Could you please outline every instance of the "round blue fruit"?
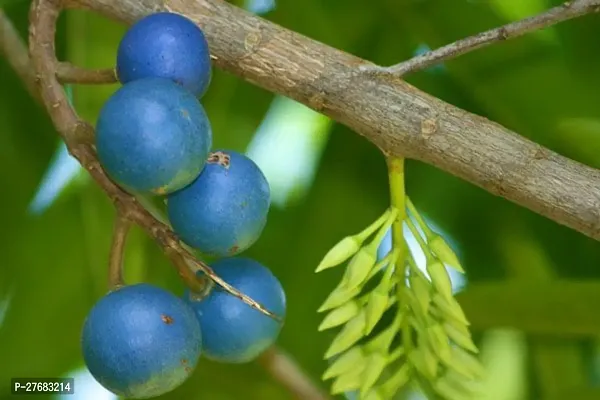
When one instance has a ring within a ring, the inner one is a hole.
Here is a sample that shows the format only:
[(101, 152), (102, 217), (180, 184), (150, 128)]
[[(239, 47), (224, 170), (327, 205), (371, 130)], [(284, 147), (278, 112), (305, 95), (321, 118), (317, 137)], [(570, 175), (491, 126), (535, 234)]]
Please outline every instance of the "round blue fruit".
[(91, 374), (105, 388), (118, 395), (138, 399), (155, 397), (173, 390), (184, 382), (191, 374), (195, 368), (201, 353), (201, 331), (198, 320), (191, 307), (179, 298), (167, 291), (149, 284), (137, 284), (123, 287), (106, 295), (95, 304), (85, 321), (82, 334), (82, 345), (84, 361)]
[(270, 190), (267, 180), (257, 165), (249, 158), (236, 152), (227, 150), (220, 150), (211, 153), (204, 169), (195, 181), (183, 189), (168, 196), (167, 205), (168, 216), (174, 230), (182, 241), (209, 256), (224, 257), (236, 255), (252, 246), (260, 236), (266, 224), (270, 201)]
[(212, 144), (212, 133), (210, 123), (202, 106), (190, 92), (169, 80), (162, 78), (145, 78), (128, 83), (115, 92), (104, 105), (100, 112), (96, 128), (96, 146), (99, 160), (108, 175), (118, 184), (127, 190), (134, 192), (163, 195), (182, 188), (192, 182), (203, 169)]
[(170, 79), (182, 85), (196, 96), (201, 97), (206, 91), (210, 83), (212, 73), (210, 56), (208, 44), (204, 34), (196, 24), (184, 16), (175, 13), (161, 12), (144, 17), (131, 26), (120, 42), (117, 53), (117, 74), (120, 81), (124, 83), (149, 77), (161, 77)]
[[(188, 290), (183, 298), (191, 304), (199, 319), (203, 337), (203, 354), (206, 358), (216, 361), (230, 363), (244, 363), (253, 360), (275, 342), (282, 328), (282, 322), (277, 321), (246, 304), (236, 297), (229, 294), (215, 285), (207, 297), (198, 300)], [(268, 268), (251, 259), (234, 257), (217, 261), (211, 265), (217, 275), (241, 292), (249, 296), (283, 319), (286, 312), (286, 297), (281, 284)]]

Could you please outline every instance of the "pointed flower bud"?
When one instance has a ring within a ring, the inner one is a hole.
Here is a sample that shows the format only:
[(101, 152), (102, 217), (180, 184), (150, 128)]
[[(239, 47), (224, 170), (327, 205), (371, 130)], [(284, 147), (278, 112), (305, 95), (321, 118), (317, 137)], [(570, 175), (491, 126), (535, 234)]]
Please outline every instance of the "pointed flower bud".
[(459, 260), (455, 253), (445, 240), (439, 234), (435, 234), (428, 240), (428, 246), (432, 253), (444, 263), (453, 268), (459, 272), (464, 274), (465, 272), (461, 265)]
[(346, 289), (351, 290), (359, 287), (364, 283), (375, 265), (377, 260), (376, 247), (374, 246), (368, 246), (360, 249), (354, 256), (348, 264), (346, 271), (342, 279), (342, 284)]
[(341, 325), (345, 323), (351, 319), (359, 313), (360, 307), (356, 300), (351, 300), (346, 303), (330, 311), (323, 320), (317, 330), (322, 331), (328, 329)]
[(453, 298), (452, 284), (450, 278), (446, 269), (442, 262), (436, 258), (432, 256), (427, 262), (426, 268), (431, 278), (432, 283), (435, 288), (440, 294), (446, 298)]
[(344, 238), (331, 248), (322, 260), (315, 271), (317, 273), (327, 269), (335, 267), (341, 264), (351, 257), (359, 250), (362, 243), (357, 239), (356, 236), (348, 236)]

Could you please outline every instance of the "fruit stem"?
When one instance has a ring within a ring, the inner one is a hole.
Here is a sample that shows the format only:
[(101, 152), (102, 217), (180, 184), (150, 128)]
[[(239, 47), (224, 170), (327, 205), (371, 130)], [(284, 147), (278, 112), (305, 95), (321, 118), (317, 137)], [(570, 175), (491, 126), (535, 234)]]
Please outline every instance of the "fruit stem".
[(131, 222), (118, 211), (115, 221), (109, 259), (109, 290), (115, 290), (125, 285), (123, 277), (123, 259), (126, 239), (131, 227)]

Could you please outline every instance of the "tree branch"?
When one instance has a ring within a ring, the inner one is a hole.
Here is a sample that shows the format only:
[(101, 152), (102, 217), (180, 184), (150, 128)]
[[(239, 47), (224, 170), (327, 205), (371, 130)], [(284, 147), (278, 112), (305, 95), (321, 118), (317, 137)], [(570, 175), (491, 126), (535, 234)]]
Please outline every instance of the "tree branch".
[(410, 158), (423, 161), (595, 239), (600, 239), (600, 171), (571, 160), (547, 149), (493, 122), (455, 107), (423, 92), (395, 77), (360, 73), (360, 67), (371, 63), (276, 25), (225, 2), (217, 0), (167, 0), (163, 6), (162, 0), (69, 0), (69, 6), (91, 9), (126, 23), (130, 23), (150, 13), (166, 9), (183, 14), (195, 21), (206, 33), (215, 65), (272, 92), (287, 96), (348, 126), (375, 144), (387, 155)]
[(369, 66), (362, 69), (366, 72), (373, 72), (401, 76), (427, 68), (444, 61), (458, 57), (467, 53), (498, 42), (518, 37), (531, 32), (545, 28), (558, 23), (588, 14), (600, 11), (600, 0), (572, 0), (551, 9), (543, 13), (490, 30), (466, 38), (436, 49), (389, 67)]

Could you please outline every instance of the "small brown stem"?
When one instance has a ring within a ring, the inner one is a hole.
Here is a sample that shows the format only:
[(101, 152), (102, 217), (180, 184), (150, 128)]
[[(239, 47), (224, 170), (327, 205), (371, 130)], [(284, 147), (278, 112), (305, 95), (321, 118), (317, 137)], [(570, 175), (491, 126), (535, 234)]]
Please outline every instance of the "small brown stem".
[(368, 65), (362, 67), (363, 71), (394, 75), (400, 77), (412, 72), (422, 70), (447, 60), (453, 59), (462, 55), (498, 42), (518, 37), (528, 33), (548, 27), (564, 21), (600, 11), (600, 0), (572, 0), (539, 14), (493, 29), (465, 38), (397, 64), (387, 67), (372, 66)]
[(276, 347), (272, 347), (263, 353), (258, 359), (258, 363), (279, 382), (289, 390), (299, 400), (330, 400), (330, 397), (318, 388), (293, 359), (288, 356), (284, 351)]
[(57, 65), (57, 69), (56, 74), (60, 83), (86, 84), (108, 84), (118, 82), (115, 68), (97, 69), (87, 69), (79, 67), (68, 62), (59, 62)]
[(111, 290), (116, 289), (124, 285), (123, 272), (123, 260), (126, 240), (132, 223), (121, 213), (117, 212), (114, 228), (109, 259), (109, 286)]

